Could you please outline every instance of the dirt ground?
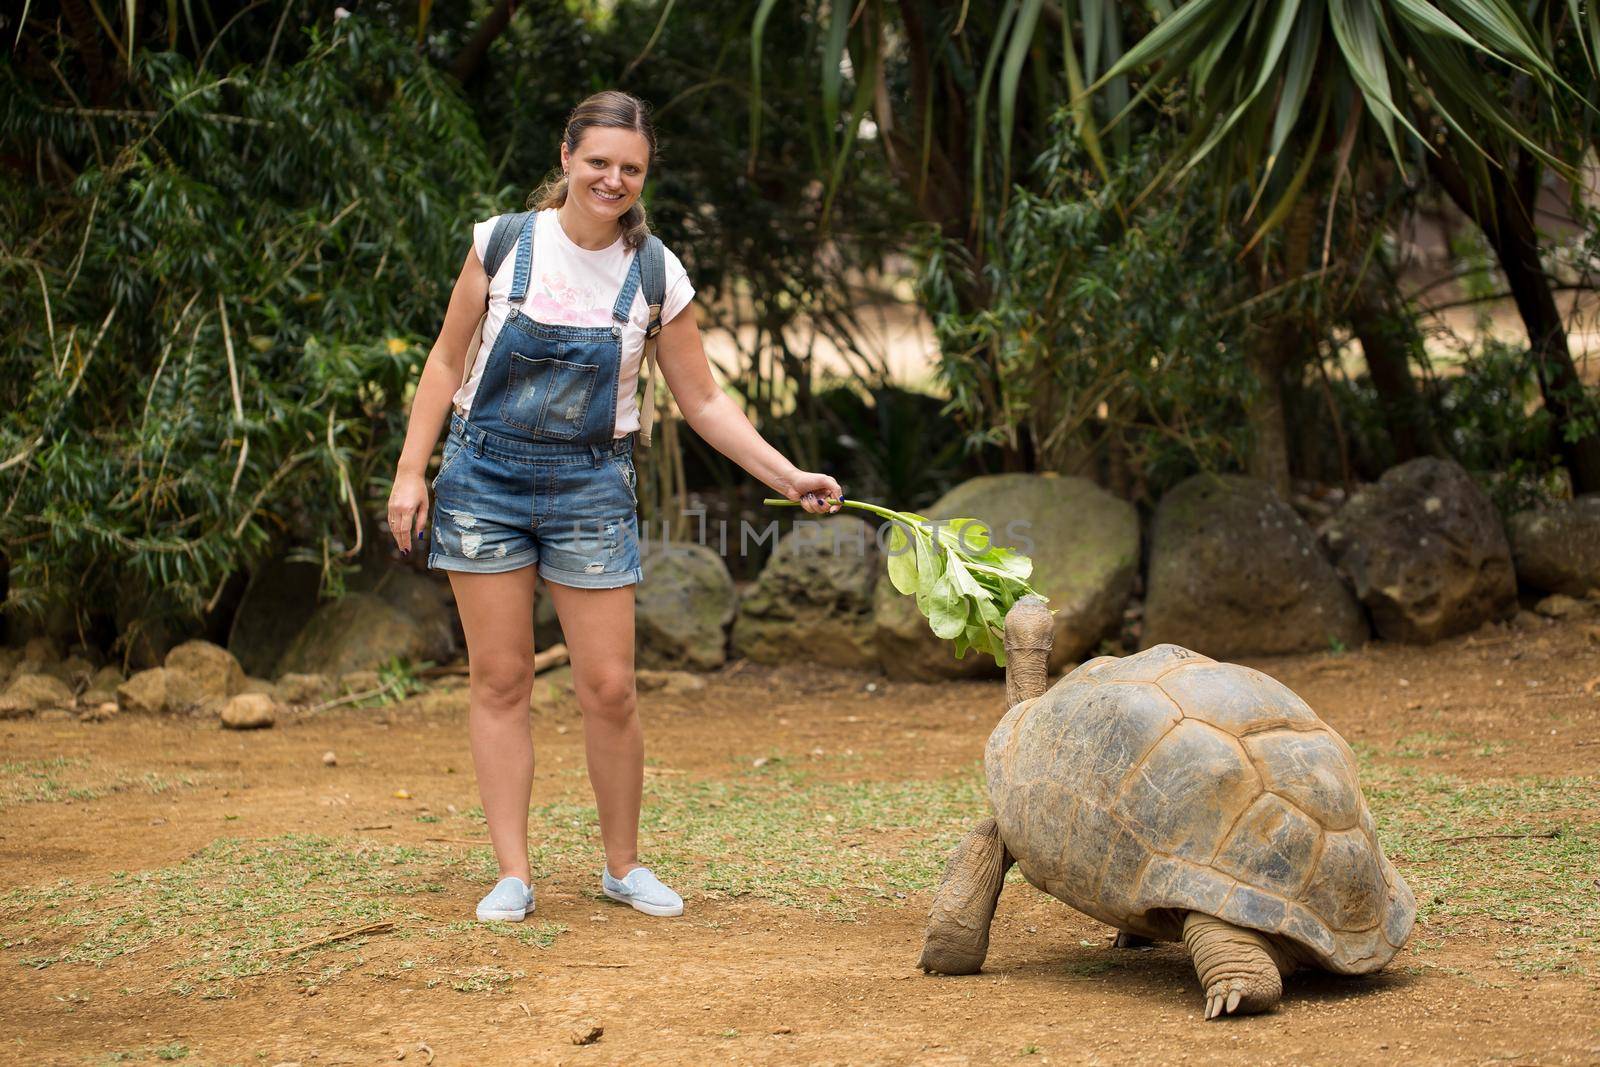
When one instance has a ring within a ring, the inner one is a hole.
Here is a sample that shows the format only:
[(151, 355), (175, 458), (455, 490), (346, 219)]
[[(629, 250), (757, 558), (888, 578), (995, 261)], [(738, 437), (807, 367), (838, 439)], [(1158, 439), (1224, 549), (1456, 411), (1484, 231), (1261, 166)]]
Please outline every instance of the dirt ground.
[[(466, 748), (464, 690), (439, 688), (395, 706), (333, 710), (252, 733), (225, 732), (209, 721), (122, 717), (95, 724), (56, 719), (0, 723), (0, 1063), (184, 1062), (213, 1064), (834, 1063), (1402, 1062), (1547, 1064), (1600, 1062), (1600, 638), (1592, 621), (1522, 629), (1497, 627), (1425, 649), (1388, 645), (1255, 662), (1301, 694), (1355, 746), (1385, 846), (1422, 905), (1413, 939), (1384, 973), (1361, 980), (1298, 974), (1273, 1013), (1204, 1024), (1201, 995), (1181, 945), (1114, 950), (1110, 931), (1013, 877), (1002, 896), (984, 974), (966, 978), (924, 977), (915, 967), (926, 910), (949, 844), (984, 811), (977, 761), (1004, 700), (1000, 683), (903, 684), (863, 675), (732, 665), (691, 695), (641, 694), (649, 762), (645, 858), (683, 888), (688, 910), (680, 920), (648, 919), (595, 893), (599, 858), (576, 709), (548, 700), (533, 715), (538, 761), (533, 828), (538, 912), (513, 931), (471, 922), (473, 905), (494, 878)], [(572, 1031), (593, 1024), (604, 1035), (579, 1047)]]

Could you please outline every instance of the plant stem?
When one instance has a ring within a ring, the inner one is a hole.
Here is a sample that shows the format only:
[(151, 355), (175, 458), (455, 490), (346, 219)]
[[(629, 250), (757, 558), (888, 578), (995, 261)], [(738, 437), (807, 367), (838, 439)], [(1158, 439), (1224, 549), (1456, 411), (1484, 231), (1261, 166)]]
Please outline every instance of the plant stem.
[[(849, 500), (826, 500), (822, 502), (830, 504), (836, 503), (847, 508), (854, 508), (867, 511), (889, 520), (903, 523), (904, 521), (896, 512), (865, 502)], [(785, 506), (801, 506), (798, 502), (779, 498), (767, 498), (762, 501), (765, 505)]]

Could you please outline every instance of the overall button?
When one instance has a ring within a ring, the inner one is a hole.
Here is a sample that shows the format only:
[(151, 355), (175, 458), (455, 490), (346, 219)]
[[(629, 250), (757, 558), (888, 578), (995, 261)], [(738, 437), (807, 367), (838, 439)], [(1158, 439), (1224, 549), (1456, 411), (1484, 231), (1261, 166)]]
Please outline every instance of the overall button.
[(612, 337), (620, 337), (622, 332), (622, 327), (618, 324), (613, 324), (611, 328)]

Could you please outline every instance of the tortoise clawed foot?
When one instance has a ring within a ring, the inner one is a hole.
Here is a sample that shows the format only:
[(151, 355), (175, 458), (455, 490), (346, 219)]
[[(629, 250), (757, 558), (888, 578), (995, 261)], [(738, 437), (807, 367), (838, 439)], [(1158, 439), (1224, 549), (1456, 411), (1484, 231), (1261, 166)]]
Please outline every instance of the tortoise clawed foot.
[[(1229, 1014), (1252, 1014), (1269, 1010), (1281, 998), (1281, 982), (1255, 983), (1243, 979), (1235, 978), (1215, 983), (1208, 988), (1204, 1019), (1210, 1021)], [(1265, 984), (1270, 988), (1259, 988)]]
[(1226, 1015), (1253, 1014), (1269, 1010), (1282, 998), (1282, 978), (1287, 962), (1260, 932), (1239, 928), (1214, 917), (1191, 913), (1185, 919), (1184, 936), (1206, 995), (1205, 1020), (1214, 1020)]

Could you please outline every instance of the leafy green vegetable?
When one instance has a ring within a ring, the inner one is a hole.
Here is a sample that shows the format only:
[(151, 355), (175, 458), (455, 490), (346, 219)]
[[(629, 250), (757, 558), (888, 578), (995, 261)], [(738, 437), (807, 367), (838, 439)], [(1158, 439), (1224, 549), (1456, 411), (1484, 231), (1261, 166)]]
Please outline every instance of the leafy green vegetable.
[[(1032, 571), (1032, 560), (1008, 548), (993, 543), (989, 527), (977, 518), (933, 520), (912, 512), (898, 512), (860, 501), (826, 501), (866, 511), (893, 522), (887, 545), (889, 578), (899, 592), (913, 596), (937, 637), (954, 641), (956, 658), (963, 659), (969, 648), (991, 655), (998, 666), (1005, 666), (1004, 619), (1011, 606), (1024, 595), (1041, 595), (1026, 582)], [(799, 506), (791, 500), (768, 498), (763, 503), (782, 506)]]

